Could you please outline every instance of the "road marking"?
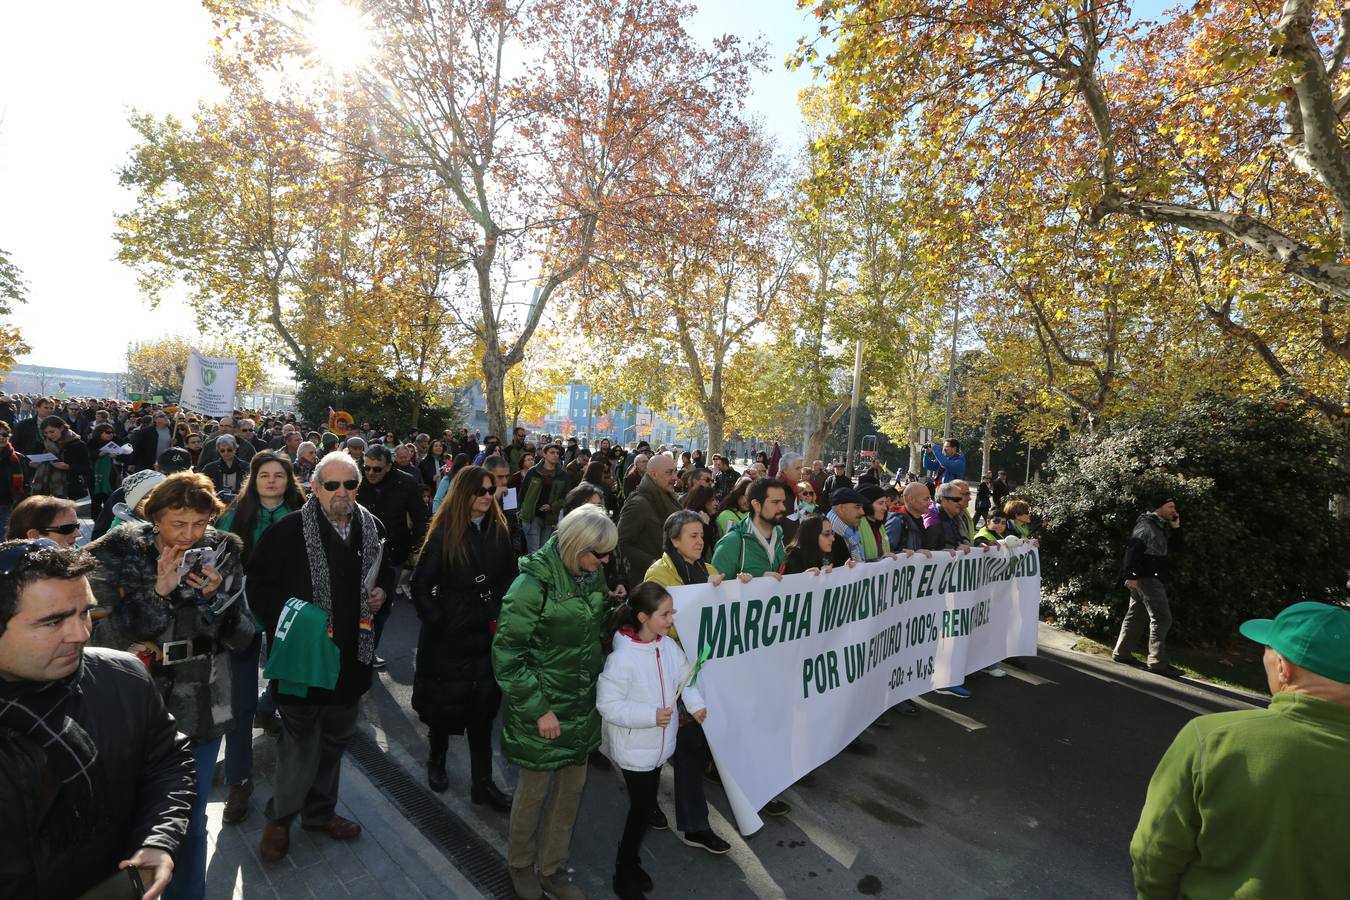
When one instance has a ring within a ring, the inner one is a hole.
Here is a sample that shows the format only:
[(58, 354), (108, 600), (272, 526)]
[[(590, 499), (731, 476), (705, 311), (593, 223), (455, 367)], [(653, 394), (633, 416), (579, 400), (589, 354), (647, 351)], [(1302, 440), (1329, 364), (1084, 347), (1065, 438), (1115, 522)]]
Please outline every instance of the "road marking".
[[(744, 840), (738, 831), (720, 812), (715, 806), (707, 803), (710, 828), (725, 839), (732, 847), (726, 856), (743, 872), (747, 885), (759, 900), (786, 900), (786, 892), (772, 877), (754, 852)], [(662, 788), (660, 804), (671, 824), (672, 830), (677, 826), (673, 800), (673, 766), (664, 766), (662, 774)], [(644, 852), (650, 852), (650, 841), (645, 841)]]
[(919, 697), (915, 697), (914, 701), (917, 705), (953, 722), (970, 731), (984, 729), (986, 725), (976, 720)]
[(829, 824), (811, 808), (796, 790), (790, 789), (781, 795), (792, 805), (792, 810), (787, 817), (821, 850), (846, 869), (850, 869), (858, 855), (858, 847), (838, 836)]
[(1006, 674), (1019, 680), (1032, 685), (1039, 686), (1049, 684), (1057, 684), (1054, 680), (1037, 675), (1028, 671), (1022, 670), (1012, 666), (1004, 666), (1002, 667)]

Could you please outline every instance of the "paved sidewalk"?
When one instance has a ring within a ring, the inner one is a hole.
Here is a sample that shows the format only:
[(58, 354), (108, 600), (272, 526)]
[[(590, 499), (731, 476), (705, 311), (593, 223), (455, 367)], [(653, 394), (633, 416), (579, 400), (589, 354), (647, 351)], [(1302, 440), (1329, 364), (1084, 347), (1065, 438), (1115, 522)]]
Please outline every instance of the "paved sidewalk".
[[(273, 739), (255, 731), (255, 784), (249, 816), (241, 823), (226, 826), (221, 819), (228, 790), (222, 783), (214, 786), (208, 806), (209, 854), (207, 876), (208, 900), (320, 900), (360, 897), (364, 900), (431, 900), (476, 900), (481, 897), (440, 850), (415, 830), (351, 759), (344, 759), (338, 814), (361, 823), (364, 833), (355, 840), (339, 842), (300, 829), (298, 822), (292, 827), (290, 853), (278, 863), (262, 863), (257, 854), (264, 820), (262, 812), (271, 793), (270, 779), (275, 763)], [(218, 779), (224, 763), (217, 766)]]

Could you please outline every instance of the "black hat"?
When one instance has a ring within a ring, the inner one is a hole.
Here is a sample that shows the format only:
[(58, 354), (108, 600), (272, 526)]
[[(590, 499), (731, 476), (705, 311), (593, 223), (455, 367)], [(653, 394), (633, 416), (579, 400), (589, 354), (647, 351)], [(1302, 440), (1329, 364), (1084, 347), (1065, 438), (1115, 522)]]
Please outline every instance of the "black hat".
[(160, 471), (166, 475), (189, 470), (191, 466), (191, 456), (185, 448), (171, 447), (159, 455), (157, 459), (157, 465)]
[(836, 468), (844, 468), (846, 463), (842, 460), (835, 460), (832, 465)]
[(1149, 495), (1146, 499), (1146, 508), (1150, 511), (1156, 510), (1170, 502), (1174, 502), (1174, 498), (1171, 494), (1163, 492), (1160, 492)]
[(869, 505), (886, 495), (885, 491), (877, 485), (871, 484), (860, 486), (856, 491), (865, 501), (865, 505)]
[(831, 507), (849, 503), (855, 503), (865, 507), (870, 503), (856, 490), (850, 487), (841, 487), (832, 492), (830, 496), (830, 503)]

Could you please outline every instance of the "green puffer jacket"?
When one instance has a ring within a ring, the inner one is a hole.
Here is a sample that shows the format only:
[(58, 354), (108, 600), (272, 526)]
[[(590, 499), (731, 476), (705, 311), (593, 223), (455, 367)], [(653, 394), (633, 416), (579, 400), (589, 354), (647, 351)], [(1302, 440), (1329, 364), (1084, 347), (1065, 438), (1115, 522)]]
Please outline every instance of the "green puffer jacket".
[[(532, 770), (550, 770), (586, 763), (588, 754), (600, 745), (600, 719), (596, 706), (597, 681), (603, 667), (602, 630), (609, 608), (603, 569), (578, 585), (578, 580), (562, 565), (556, 536), (520, 560), (520, 573), (505, 594), (492, 647), (492, 659), (495, 676), (506, 698), (501, 745), (503, 753), (511, 763)], [(537, 719), (552, 710), (561, 725), (561, 737), (551, 741), (539, 737)]]

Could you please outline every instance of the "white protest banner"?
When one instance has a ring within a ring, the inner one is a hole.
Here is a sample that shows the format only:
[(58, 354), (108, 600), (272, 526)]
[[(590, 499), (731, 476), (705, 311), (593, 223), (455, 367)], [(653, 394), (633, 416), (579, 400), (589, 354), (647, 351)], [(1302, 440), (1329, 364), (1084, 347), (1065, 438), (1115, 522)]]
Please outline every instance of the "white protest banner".
[(690, 659), (711, 648), (697, 682), (710, 710), (703, 727), (741, 833), (750, 834), (762, 826), (757, 811), (770, 799), (834, 756), (892, 705), (935, 689), (960, 684), (968, 674), (1011, 656), (1035, 655), (1040, 586), (1039, 552), (1031, 543), (1011, 542), (955, 553), (942, 551), (837, 568), (828, 573), (756, 578), (745, 585), (730, 577), (716, 587), (707, 584), (672, 588), (677, 630)]
[(181, 405), (194, 411), (212, 416), (226, 416), (234, 412), (236, 386), (238, 374), (238, 361), (234, 359), (204, 357), (195, 350), (191, 350), (181, 392)]

